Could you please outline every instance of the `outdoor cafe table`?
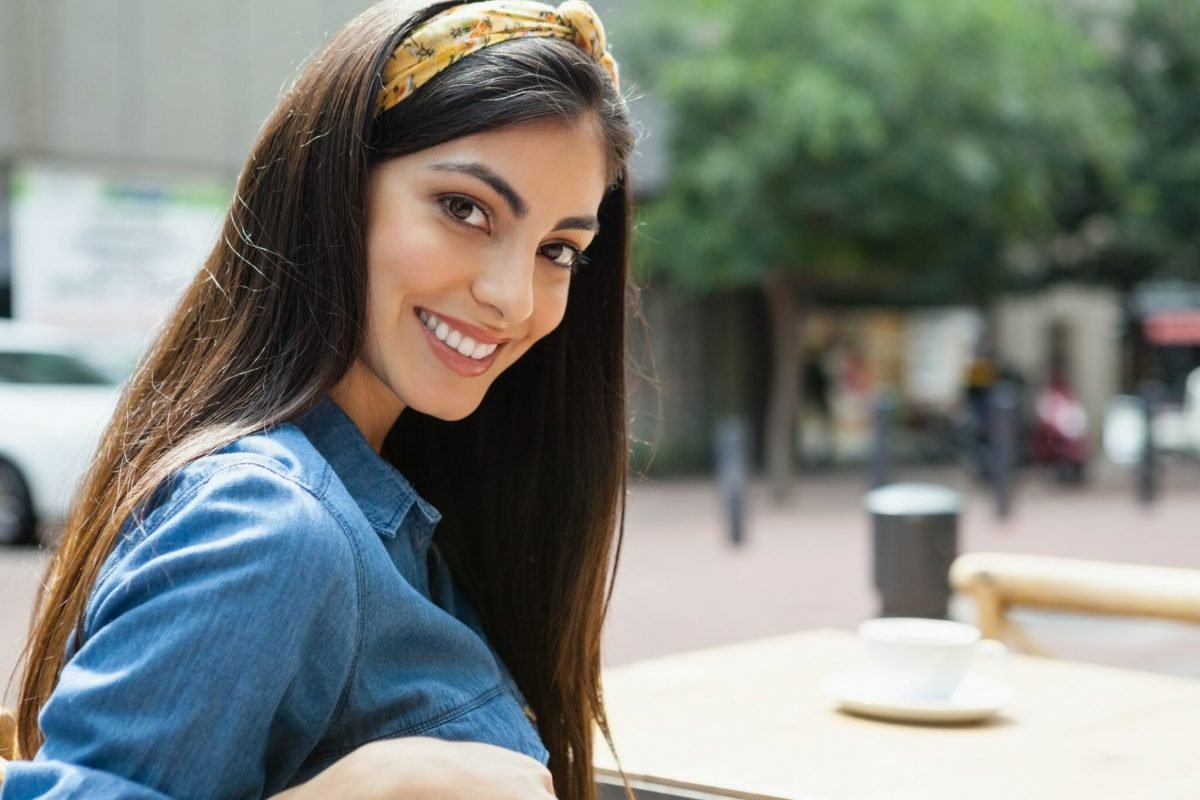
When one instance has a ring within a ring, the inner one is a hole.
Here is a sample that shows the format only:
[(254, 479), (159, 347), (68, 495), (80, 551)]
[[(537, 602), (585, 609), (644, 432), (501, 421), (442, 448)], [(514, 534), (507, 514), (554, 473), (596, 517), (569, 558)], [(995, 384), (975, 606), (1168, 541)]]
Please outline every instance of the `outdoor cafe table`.
[[(855, 635), (838, 631), (818, 630), (628, 664), (605, 671), (604, 688), (608, 716), (622, 765), (631, 779), (737, 797), (795, 800), (934, 800), (966, 798), (973, 800), (1197, 800), (1200, 796), (1200, 680), (1025, 656), (1011, 656), (1006, 666), (1007, 680), (1017, 692), (1011, 706), (989, 722), (954, 726), (906, 724), (878, 721), (838, 712), (821, 687), (827, 676), (859, 665), (861, 646)], [(603, 744), (598, 745), (596, 764), (601, 775), (615, 775), (615, 764)]]

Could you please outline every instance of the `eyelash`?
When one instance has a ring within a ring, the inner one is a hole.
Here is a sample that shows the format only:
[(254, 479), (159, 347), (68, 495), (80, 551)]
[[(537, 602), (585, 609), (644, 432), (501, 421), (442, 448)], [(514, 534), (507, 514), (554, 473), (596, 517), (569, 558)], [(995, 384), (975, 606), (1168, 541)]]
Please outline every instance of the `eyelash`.
[[(475, 231), (490, 232), (491, 222), (491, 216), (485, 208), (479, 203), (466, 196), (454, 194), (440, 197), (438, 202), (451, 221)], [(562, 263), (557, 258), (543, 255), (558, 267), (569, 270), (573, 272), (583, 265), (587, 263), (587, 258), (580, 250), (573, 245), (566, 242), (552, 242), (542, 247), (561, 247), (574, 254), (569, 263)], [(464, 203), (472, 207), (471, 214), (466, 218), (461, 217), (454, 213), (451, 206), (457, 203)], [(469, 223), (465, 220), (474, 215), (475, 211), (481, 212), (486, 221), (486, 227)]]

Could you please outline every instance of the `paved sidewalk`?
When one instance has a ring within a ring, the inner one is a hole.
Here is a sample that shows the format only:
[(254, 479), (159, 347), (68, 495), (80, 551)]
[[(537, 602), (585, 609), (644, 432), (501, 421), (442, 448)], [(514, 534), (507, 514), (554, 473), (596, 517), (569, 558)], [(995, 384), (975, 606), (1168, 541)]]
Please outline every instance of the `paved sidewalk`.
[[(675, 652), (816, 627), (850, 628), (876, 613), (878, 600), (871, 585), (870, 522), (861, 507), (863, 485), (858, 475), (814, 476), (798, 487), (793, 502), (783, 510), (769, 506), (759, 486), (751, 494), (747, 544), (736, 550), (726, 542), (716, 490), (707, 482), (637, 482), (631, 487), (624, 549), (607, 627), (605, 662), (613, 665)], [(1148, 509), (1136, 505), (1127, 476), (1110, 474), (1081, 489), (1059, 488), (1026, 476), (1018, 487), (1013, 517), (1005, 524), (995, 520), (987, 493), (965, 482), (956, 470), (906, 473), (905, 480), (929, 480), (962, 489), (969, 501), (960, 526), (960, 552), (986, 549), (1200, 568), (1200, 466), (1173, 465), (1160, 503)], [(1200, 677), (1200, 627), (1140, 620), (1126, 621), (1043, 614), (1022, 614), (1029, 634), (1053, 654)], [(45, 556), (34, 550), (0, 550), (0, 684), (6, 684), (22, 642)], [(953, 603), (952, 615), (969, 619), (972, 611), (966, 600)], [(11, 705), (12, 692), (0, 692)]]
[(38, 585), (46, 563), (46, 554), (31, 548), (0, 548), (0, 704), (11, 708), (15, 701), (17, 685), (14, 681), (10, 686), (10, 678), (24, 643)]
[[(725, 539), (716, 491), (706, 482), (638, 483), (631, 489), (624, 549), (608, 623), (605, 656), (610, 665), (684, 650), (817, 627), (851, 628), (878, 611), (878, 598), (871, 584), (870, 524), (861, 506), (864, 488), (858, 476), (814, 477), (798, 488), (792, 504), (782, 509), (770, 507), (760, 486), (752, 494), (747, 544), (736, 550)], [(965, 481), (956, 469), (904, 474), (904, 480), (928, 480), (961, 489), (969, 502), (960, 524), (960, 551), (993, 550), (1200, 568), (1200, 467), (1173, 465), (1160, 502), (1147, 509), (1136, 504), (1128, 476), (1111, 473), (1080, 489), (1057, 487), (1029, 473), (1018, 486), (1013, 513), (1008, 522), (997, 521), (988, 492)], [(1200, 676), (1200, 627), (1174, 623), (1024, 612), (1013, 617), (1045, 651), (1060, 656)], [(968, 599), (956, 597), (951, 615), (969, 620), (974, 612)]]

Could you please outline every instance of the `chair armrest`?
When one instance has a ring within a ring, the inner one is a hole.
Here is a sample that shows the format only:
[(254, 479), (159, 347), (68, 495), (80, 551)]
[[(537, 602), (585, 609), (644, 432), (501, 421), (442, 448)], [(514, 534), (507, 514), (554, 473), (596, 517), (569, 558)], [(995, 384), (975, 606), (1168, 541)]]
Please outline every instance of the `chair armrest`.
[(12, 712), (6, 708), (0, 707), (0, 787), (3, 783), (8, 760), (12, 759), (15, 753), (16, 719)]
[(1103, 562), (1018, 554), (980, 552), (962, 555), (951, 565), (950, 582), (954, 588), (970, 592), (978, 598), (990, 596), (1001, 608), (1015, 605), (1094, 613), (1200, 622), (1200, 570)]

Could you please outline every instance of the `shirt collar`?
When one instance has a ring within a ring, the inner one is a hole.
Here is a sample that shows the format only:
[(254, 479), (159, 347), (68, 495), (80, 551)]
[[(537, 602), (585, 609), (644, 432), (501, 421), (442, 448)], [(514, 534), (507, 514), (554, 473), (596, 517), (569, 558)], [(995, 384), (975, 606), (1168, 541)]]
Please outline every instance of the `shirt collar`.
[(333, 400), (327, 397), (295, 423), (331, 466), (374, 529), (382, 536), (394, 538), (403, 520), (414, 505), (430, 533), (441, 517), (441, 513), (421, 498), (405, 477), (389, 463), (376, 453), (357, 426)]

